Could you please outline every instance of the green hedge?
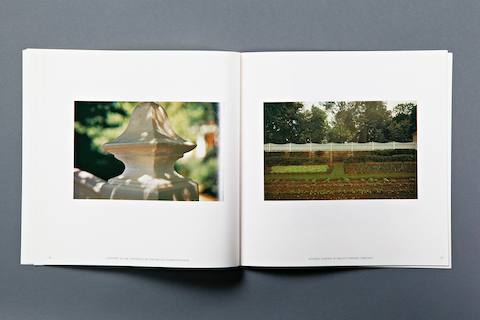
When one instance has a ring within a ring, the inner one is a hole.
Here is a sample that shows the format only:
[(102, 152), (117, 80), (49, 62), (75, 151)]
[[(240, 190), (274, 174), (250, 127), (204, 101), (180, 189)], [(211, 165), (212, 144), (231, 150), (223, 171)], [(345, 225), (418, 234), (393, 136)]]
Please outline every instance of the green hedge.
[(318, 155), (310, 157), (308, 153), (297, 152), (293, 153), (265, 153), (265, 166), (286, 165), (307, 165), (324, 164), (328, 163), (329, 159)]
[(395, 154), (390, 156), (374, 155), (360, 155), (356, 156), (356, 155), (348, 157), (344, 159), (344, 162), (348, 163), (361, 162), (405, 162), (416, 161), (416, 155), (410, 154)]
[[(381, 150), (377, 151), (364, 151), (354, 152), (353, 155), (348, 152), (334, 152), (334, 161), (338, 162), (342, 161), (346, 163), (365, 162), (412, 162), (416, 161), (416, 150)], [(312, 165), (325, 164), (329, 162), (330, 158), (329, 152), (315, 152), (312, 156), (307, 152), (276, 152), (272, 153), (264, 152), (265, 166), (286, 165)]]

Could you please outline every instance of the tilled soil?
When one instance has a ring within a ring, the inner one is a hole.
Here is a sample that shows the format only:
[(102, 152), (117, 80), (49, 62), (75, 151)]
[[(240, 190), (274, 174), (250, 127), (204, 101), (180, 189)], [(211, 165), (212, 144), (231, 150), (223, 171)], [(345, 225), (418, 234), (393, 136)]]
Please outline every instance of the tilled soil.
[(352, 180), (347, 182), (339, 180), (337, 181), (298, 181), (288, 180), (265, 183), (265, 200), (329, 200), (352, 199), (417, 199), (417, 186), (416, 179), (408, 178), (399, 178), (388, 180), (370, 181)]

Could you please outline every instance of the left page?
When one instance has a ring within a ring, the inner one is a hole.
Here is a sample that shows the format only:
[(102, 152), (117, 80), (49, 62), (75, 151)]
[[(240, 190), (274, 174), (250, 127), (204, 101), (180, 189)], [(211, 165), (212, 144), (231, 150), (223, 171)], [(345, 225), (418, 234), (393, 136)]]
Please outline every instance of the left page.
[(240, 111), (240, 54), (231, 52), (176, 51), (106, 51), (27, 49), (23, 52), (22, 252), (20, 263), (42, 265), (104, 265), (202, 268), (239, 266), (239, 161)]

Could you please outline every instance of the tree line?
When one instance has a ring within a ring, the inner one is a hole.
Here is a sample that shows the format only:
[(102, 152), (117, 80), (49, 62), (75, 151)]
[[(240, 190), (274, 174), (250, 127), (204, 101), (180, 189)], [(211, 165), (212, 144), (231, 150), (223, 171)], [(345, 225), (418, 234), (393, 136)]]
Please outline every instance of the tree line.
[(386, 103), (382, 101), (338, 101), (334, 102), (322, 102), (309, 108), (302, 102), (264, 103), (264, 142), (280, 144), (287, 143), (325, 143), (332, 142), (336, 143), (355, 142), (361, 143), (370, 142), (386, 142), (391, 141), (408, 142), (413, 140), (413, 135), (416, 131), (416, 104), (411, 102), (399, 103), (392, 110), (388, 109)]

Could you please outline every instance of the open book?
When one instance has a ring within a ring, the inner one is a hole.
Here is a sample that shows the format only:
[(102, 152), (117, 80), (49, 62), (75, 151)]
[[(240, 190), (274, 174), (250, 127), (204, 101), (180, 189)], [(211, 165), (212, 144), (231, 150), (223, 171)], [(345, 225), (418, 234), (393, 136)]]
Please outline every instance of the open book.
[(102, 265), (209, 268), (244, 266), (280, 267), (333, 266), (451, 267), (450, 196), (452, 54), (446, 51), (356, 52), (271, 52), (249, 53), (194, 51), (100, 51), (28, 49), (23, 52), (23, 170), (22, 193), (22, 264), (49, 265)]

